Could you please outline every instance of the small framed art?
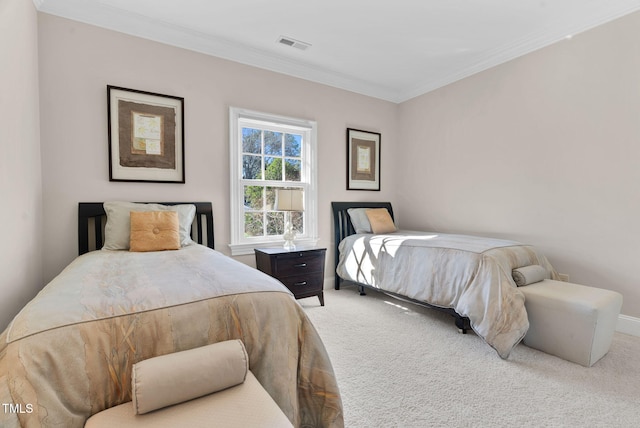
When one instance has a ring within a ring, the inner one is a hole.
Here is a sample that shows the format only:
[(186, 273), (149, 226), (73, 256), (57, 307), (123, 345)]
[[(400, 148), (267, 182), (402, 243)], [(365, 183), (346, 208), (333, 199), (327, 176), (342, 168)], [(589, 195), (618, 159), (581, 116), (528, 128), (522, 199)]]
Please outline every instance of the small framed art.
[(367, 190), (380, 191), (380, 156), (381, 134), (379, 133), (347, 128), (347, 190)]
[(111, 181), (160, 182), (185, 183), (184, 150), (184, 98), (107, 85), (108, 109), (109, 177)]

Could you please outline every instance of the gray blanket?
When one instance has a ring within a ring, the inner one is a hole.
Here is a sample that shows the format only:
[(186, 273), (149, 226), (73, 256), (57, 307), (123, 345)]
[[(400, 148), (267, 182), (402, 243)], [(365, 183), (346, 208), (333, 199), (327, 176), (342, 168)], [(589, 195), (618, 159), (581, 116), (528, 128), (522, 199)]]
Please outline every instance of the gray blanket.
[(507, 358), (513, 348), (523, 338), (529, 327), (523, 294), (518, 290), (512, 277), (512, 269), (533, 264), (545, 266), (554, 278), (557, 274), (544, 256), (534, 247), (511, 241), (470, 236), (407, 231), (399, 231), (387, 235), (356, 234), (345, 238), (339, 245), (340, 257), (337, 273), (341, 278), (371, 286), (444, 308), (453, 308), (459, 315), (469, 317), (472, 329), (499, 353), (501, 358)]

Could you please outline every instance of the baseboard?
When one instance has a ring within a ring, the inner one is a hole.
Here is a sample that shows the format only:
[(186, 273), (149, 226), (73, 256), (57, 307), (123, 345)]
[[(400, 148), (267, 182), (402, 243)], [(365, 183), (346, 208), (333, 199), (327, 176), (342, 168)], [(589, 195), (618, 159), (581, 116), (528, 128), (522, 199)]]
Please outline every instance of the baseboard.
[[(616, 331), (622, 333), (638, 337), (640, 337), (640, 318), (637, 318), (620, 314), (618, 320), (616, 327)], [(335, 281), (334, 277), (328, 278), (330, 277), (325, 276), (324, 283), (324, 289), (334, 289)]]
[(329, 275), (325, 274), (324, 280), (323, 283), (323, 289), (325, 290), (334, 288), (335, 280), (332, 275), (330, 279)]
[(633, 317), (624, 315), (619, 315), (618, 322), (617, 321), (616, 331), (621, 333), (628, 334), (633, 336), (640, 337), (640, 318)]

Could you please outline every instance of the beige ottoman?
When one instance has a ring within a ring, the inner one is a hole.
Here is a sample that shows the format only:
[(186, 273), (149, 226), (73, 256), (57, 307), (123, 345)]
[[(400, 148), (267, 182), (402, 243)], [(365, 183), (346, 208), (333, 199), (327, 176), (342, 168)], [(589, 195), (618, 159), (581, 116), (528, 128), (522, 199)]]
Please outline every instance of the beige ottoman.
[(228, 340), (184, 351), (146, 359), (133, 365), (132, 374), (132, 401), (96, 413), (86, 421), (85, 428), (146, 428), (202, 427), (241, 428), (249, 427), (282, 428), (293, 428), (291, 422), (255, 377), (249, 369), (248, 355), (241, 340)]
[(613, 291), (553, 280), (544, 280), (540, 282), (517, 288), (525, 295), (525, 304), (530, 325), (529, 329), (523, 340), (524, 344), (531, 347), (587, 367), (591, 366), (606, 354), (610, 347), (623, 300), (621, 294)]
[(185, 402), (162, 408), (142, 415), (136, 414), (132, 402), (128, 402), (97, 413), (87, 420), (85, 428), (155, 428), (200, 427), (241, 428), (253, 427), (276, 428), (292, 428), (293, 426), (289, 420), (249, 370), (245, 382), (227, 389)]

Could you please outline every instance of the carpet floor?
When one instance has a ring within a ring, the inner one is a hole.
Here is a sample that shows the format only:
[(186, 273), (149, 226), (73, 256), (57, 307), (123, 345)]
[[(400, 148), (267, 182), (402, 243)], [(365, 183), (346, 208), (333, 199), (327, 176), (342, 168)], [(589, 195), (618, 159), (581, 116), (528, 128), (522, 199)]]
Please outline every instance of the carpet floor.
[(502, 360), (493, 349), (474, 333), (459, 334), (452, 317), (371, 291), (361, 297), (352, 285), (339, 290), (325, 290), (325, 307), (320, 307), (317, 298), (299, 300), (321, 336), (331, 359), (341, 392), (346, 428), (404, 427), (640, 427), (640, 338), (616, 333), (609, 353), (589, 369), (519, 344), (507, 360)]

